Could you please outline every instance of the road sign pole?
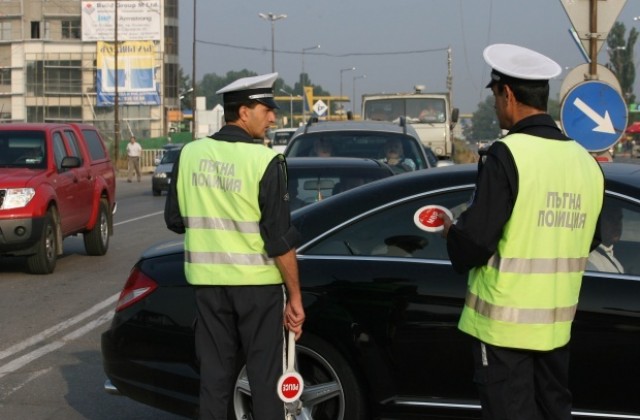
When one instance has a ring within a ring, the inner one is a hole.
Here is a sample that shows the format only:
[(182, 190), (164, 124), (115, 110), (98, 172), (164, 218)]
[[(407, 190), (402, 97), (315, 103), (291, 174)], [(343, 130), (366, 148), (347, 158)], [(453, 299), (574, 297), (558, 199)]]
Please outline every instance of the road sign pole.
[(598, 48), (597, 39), (598, 35), (597, 20), (597, 0), (590, 0), (590, 41), (589, 45), (590, 49), (590, 79), (595, 80), (597, 79), (597, 58)]

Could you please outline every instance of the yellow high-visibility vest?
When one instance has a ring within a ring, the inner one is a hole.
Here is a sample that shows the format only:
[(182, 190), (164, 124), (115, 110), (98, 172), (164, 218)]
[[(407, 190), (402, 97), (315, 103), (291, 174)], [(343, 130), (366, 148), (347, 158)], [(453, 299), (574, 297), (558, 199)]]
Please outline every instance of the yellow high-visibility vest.
[(259, 184), (269, 163), (278, 155), (269, 148), (257, 144), (221, 141), (204, 138), (185, 145), (180, 156), (177, 182), (178, 200), (181, 214), (185, 223), (185, 274), (189, 283), (195, 285), (216, 285), (235, 286), (281, 284), (283, 280), (272, 258), (267, 257), (260, 231)]
[(580, 145), (574, 141), (556, 141), (523, 134), (514, 134), (501, 139), (513, 155), (518, 172), (518, 194), (511, 217), (505, 226), (496, 251), (485, 266), (474, 268), (469, 273), (467, 297), (459, 324), (459, 329), (486, 343), (502, 347), (545, 351), (563, 346), (569, 342), (571, 325), (576, 311), (581, 283), (596, 225), (602, 206), (604, 183), (602, 171), (595, 159)]

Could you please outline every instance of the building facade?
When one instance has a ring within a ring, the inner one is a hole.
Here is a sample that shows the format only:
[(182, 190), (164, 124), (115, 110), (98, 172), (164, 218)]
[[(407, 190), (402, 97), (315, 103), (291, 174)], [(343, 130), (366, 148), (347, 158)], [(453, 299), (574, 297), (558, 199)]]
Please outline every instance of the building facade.
[(161, 137), (168, 133), (168, 116), (179, 107), (178, 90), (178, 0), (99, 0), (92, 2), (77, 0), (0, 0), (0, 122), (81, 122), (93, 124), (110, 140), (116, 139), (115, 130), (119, 127), (119, 137), (127, 139), (132, 134), (140, 138)]

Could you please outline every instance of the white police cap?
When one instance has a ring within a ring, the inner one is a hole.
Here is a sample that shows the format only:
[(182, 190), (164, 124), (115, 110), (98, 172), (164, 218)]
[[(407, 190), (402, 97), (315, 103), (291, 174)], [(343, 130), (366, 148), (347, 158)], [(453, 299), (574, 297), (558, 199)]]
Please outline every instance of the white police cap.
[(542, 83), (546, 83), (551, 79), (558, 76), (562, 70), (560, 65), (548, 57), (542, 54), (527, 48), (510, 44), (494, 44), (485, 48), (483, 52), (483, 56), (486, 62), (492, 69), (491, 80), (486, 87), (491, 87), (494, 83), (499, 82)]
[(253, 100), (257, 101), (270, 108), (279, 108), (274, 100), (273, 89), (273, 85), (278, 76), (277, 72), (263, 75), (241, 78), (218, 90), (216, 94), (223, 94), (223, 103), (240, 102), (245, 102)]

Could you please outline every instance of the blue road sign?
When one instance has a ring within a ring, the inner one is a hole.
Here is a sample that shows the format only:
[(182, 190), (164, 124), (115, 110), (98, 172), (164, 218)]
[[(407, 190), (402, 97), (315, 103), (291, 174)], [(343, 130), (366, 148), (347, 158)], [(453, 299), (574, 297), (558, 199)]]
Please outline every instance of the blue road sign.
[(626, 128), (628, 117), (628, 112), (626, 104), (619, 92), (610, 85), (601, 81), (586, 81), (576, 86), (566, 95), (561, 107), (561, 122), (566, 135), (576, 140), (588, 150), (594, 152), (607, 150), (619, 140)]

